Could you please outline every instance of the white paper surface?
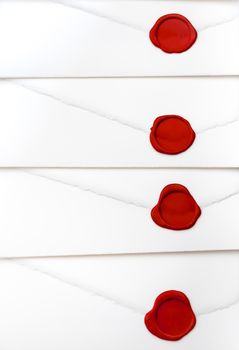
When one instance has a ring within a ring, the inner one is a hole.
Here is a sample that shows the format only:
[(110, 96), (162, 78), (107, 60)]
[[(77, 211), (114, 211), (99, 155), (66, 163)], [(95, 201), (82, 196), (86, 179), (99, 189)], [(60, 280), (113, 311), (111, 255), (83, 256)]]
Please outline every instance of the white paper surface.
[[(168, 78), (108, 79), (44, 79), (0, 81), (0, 166), (61, 167), (199, 167), (239, 167), (239, 78), (207, 78)], [(187, 119), (191, 124), (197, 135), (194, 144), (185, 152), (175, 156), (162, 154), (155, 151), (149, 141), (150, 129), (155, 118), (167, 114), (177, 114)]]
[[(0, 293), (0, 325), (3, 330), (0, 340), (0, 347), (9, 350), (17, 350), (23, 348), (27, 350), (55, 349), (64, 350), (67, 346), (70, 350), (103, 348), (109, 350), (113, 347), (117, 350), (135, 348), (142, 350), (148, 349), (173, 350), (195, 349), (222, 350), (226, 348), (237, 350), (238, 300), (238, 254), (229, 253), (209, 254), (164, 255), (146, 256), (97, 257), (66, 259), (53, 259), (0, 261), (1, 286)], [(193, 331), (178, 342), (168, 342), (158, 339), (148, 332), (143, 322), (144, 314), (151, 308), (155, 297), (163, 291), (171, 288), (183, 291), (189, 297), (197, 317), (197, 324)]]
[[(0, 58), (0, 77), (70, 77), (93, 76), (135, 76), (204, 75), (234, 75), (239, 74), (239, 7), (237, 1), (166, 1), (81, 1), (77, 0), (21, 1), (13, 1), (3, 0), (0, 4), (0, 30), (2, 34), (0, 38), (1, 53)], [(154, 47), (149, 39), (149, 31), (159, 17), (169, 13), (179, 13), (187, 17), (198, 31), (199, 35), (196, 43), (191, 49), (181, 55), (169, 55)]]
[[(217, 250), (238, 249), (239, 245), (238, 227), (239, 223), (238, 209), (239, 199), (239, 181), (238, 170), (165, 170), (101, 170), (97, 169), (87, 170), (66, 169), (56, 170), (0, 170), (0, 210), (1, 214), (0, 229), (0, 257), (30, 256), (80, 255), (150, 252)], [(202, 215), (191, 229), (183, 231), (173, 231), (159, 227), (151, 220), (150, 211), (157, 202), (161, 191), (168, 183), (179, 183), (186, 186), (202, 209)]]

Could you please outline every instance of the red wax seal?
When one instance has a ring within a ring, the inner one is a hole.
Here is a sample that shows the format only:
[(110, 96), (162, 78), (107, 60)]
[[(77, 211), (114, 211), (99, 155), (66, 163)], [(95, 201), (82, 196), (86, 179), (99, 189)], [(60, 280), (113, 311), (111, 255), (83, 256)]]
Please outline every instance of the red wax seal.
[(190, 193), (187, 188), (182, 185), (178, 184), (170, 184), (165, 187), (162, 191), (159, 198), (157, 205), (153, 208), (151, 212), (151, 216), (154, 222), (158, 225), (162, 227), (174, 230), (183, 230), (191, 228), (194, 225), (201, 214), (201, 210), (200, 208)]
[(156, 336), (162, 339), (167, 340), (175, 341), (180, 339), (190, 332), (194, 327), (196, 323), (196, 318), (189, 301), (185, 294), (181, 292), (172, 290), (171, 291), (167, 291), (159, 295), (155, 301), (153, 308), (145, 316), (145, 324), (149, 331)]
[(150, 39), (154, 45), (162, 50), (167, 53), (181, 53), (189, 49), (195, 42), (197, 38), (197, 32), (190, 22), (187, 18), (179, 14), (169, 14), (159, 18), (155, 24), (152, 28), (150, 32)]
[(191, 146), (195, 139), (195, 133), (188, 121), (180, 116), (176, 115), (167, 115), (156, 118), (151, 129), (150, 137), (150, 141), (155, 150), (162, 153), (169, 154), (177, 154), (185, 151)]

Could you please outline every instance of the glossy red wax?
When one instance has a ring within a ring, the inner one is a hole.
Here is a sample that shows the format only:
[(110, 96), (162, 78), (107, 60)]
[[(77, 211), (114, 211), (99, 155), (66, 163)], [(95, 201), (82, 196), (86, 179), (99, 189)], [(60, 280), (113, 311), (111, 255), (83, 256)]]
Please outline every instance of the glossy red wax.
[(185, 151), (191, 146), (195, 139), (195, 133), (190, 124), (187, 120), (180, 116), (176, 115), (164, 115), (156, 118), (151, 129), (150, 136), (150, 141), (155, 150), (161, 153), (170, 154), (177, 154)]
[(201, 210), (200, 208), (186, 187), (182, 185), (178, 184), (168, 184), (162, 191), (159, 198), (157, 205), (153, 208), (151, 212), (151, 216), (154, 222), (158, 225), (162, 227), (174, 230), (183, 230), (191, 228), (194, 225), (201, 214)]
[(155, 24), (152, 28), (150, 32), (150, 40), (154, 45), (162, 50), (167, 53), (181, 53), (189, 49), (195, 42), (197, 38), (197, 32), (190, 22), (187, 18), (179, 14), (169, 14), (159, 18)]
[(196, 318), (194, 313), (191, 307), (189, 300), (185, 294), (179, 291), (170, 290), (163, 293), (158, 296), (151, 311), (148, 312), (145, 316), (145, 324), (149, 331), (154, 335), (162, 339), (167, 340), (175, 341), (180, 339), (190, 332), (194, 327), (196, 323)]

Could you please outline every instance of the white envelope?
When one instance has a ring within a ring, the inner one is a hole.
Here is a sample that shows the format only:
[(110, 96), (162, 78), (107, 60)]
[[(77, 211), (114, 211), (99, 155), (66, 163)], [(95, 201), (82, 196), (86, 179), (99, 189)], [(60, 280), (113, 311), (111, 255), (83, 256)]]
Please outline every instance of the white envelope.
[[(239, 199), (239, 181), (238, 170), (169, 169), (133, 170), (114, 169), (110, 170), (90, 169), (44, 169), (7, 170), (1, 169), (0, 174), (0, 257), (76, 255), (111, 254), (150, 252), (217, 250), (233, 250), (239, 248), (239, 237), (238, 233), (239, 221), (238, 211)], [(178, 183), (186, 186), (202, 210), (202, 214), (194, 226), (190, 229), (182, 231), (174, 231), (157, 226), (151, 219), (150, 211), (157, 204), (161, 190), (170, 183)]]
[[(126, 79), (50, 79), (0, 80), (0, 166), (62, 167), (239, 167), (239, 102), (238, 98), (239, 78), (208, 78), (148, 78)], [(186, 151), (175, 156), (158, 153), (151, 145), (149, 139), (150, 129), (158, 115), (177, 114), (187, 119), (197, 134), (193, 145)]]
[[(196, 254), (180, 254), (119, 256), (48, 259), (38, 259), (7, 261), (0, 261), (1, 286), (0, 291), (0, 327), (4, 330), (0, 338), (1, 349), (17, 350), (22, 349), (28, 350), (77, 349), (92, 350), (98, 348), (108, 350), (114, 349), (165, 350), (205, 349), (212, 350), (238, 350), (238, 340), (237, 331), (239, 319), (238, 289), (239, 253), (198, 253)], [(162, 292), (170, 289), (180, 290), (188, 296), (197, 318), (197, 324), (190, 333), (178, 342), (165, 341), (155, 337), (144, 326), (144, 316), (151, 308), (156, 297)]]
[[(17, 1), (2, 0), (0, 4), (0, 33), (4, 33), (0, 38), (1, 53), (0, 58), (0, 77), (70, 77), (93, 76), (136, 76), (229, 75), (239, 74), (239, 10), (237, 1), (190, 1), (186, 0), (176, 1), (81, 1), (77, 0)], [(149, 39), (149, 31), (159, 17), (169, 13), (179, 13), (187, 17), (198, 31), (198, 39), (191, 49), (182, 54), (170, 55), (153, 46)]]

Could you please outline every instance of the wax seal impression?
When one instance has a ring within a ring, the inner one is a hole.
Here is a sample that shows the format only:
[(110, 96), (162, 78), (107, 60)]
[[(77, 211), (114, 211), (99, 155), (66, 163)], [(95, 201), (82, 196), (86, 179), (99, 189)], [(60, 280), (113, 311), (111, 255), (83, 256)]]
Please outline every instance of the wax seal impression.
[(178, 154), (187, 150), (193, 143), (195, 139), (196, 135), (189, 122), (184, 118), (180, 116), (176, 115), (164, 115), (156, 118), (151, 129), (150, 136), (150, 141), (155, 150), (161, 153), (170, 154)]
[(150, 34), (149, 34), (151, 42), (157, 47), (167, 53), (181, 53), (188, 50), (195, 42), (197, 38), (197, 32), (196, 30), (187, 18), (179, 14), (167, 14), (167, 15), (160, 17), (156, 22), (150, 31)]
[(191, 228), (197, 221), (201, 214), (201, 210), (200, 208), (186, 187), (180, 184), (168, 184), (162, 191), (160, 195), (159, 200), (156, 206), (152, 209), (151, 214), (152, 220), (158, 225), (164, 228), (175, 230), (185, 230)]
[(195, 315), (193, 311), (189, 300), (185, 294), (179, 291), (169, 290), (159, 295), (156, 299), (152, 310), (148, 312), (145, 316), (145, 324), (148, 330), (154, 335), (162, 339), (167, 340), (176, 341), (180, 339), (186, 335), (194, 328), (196, 323), (196, 319)]

